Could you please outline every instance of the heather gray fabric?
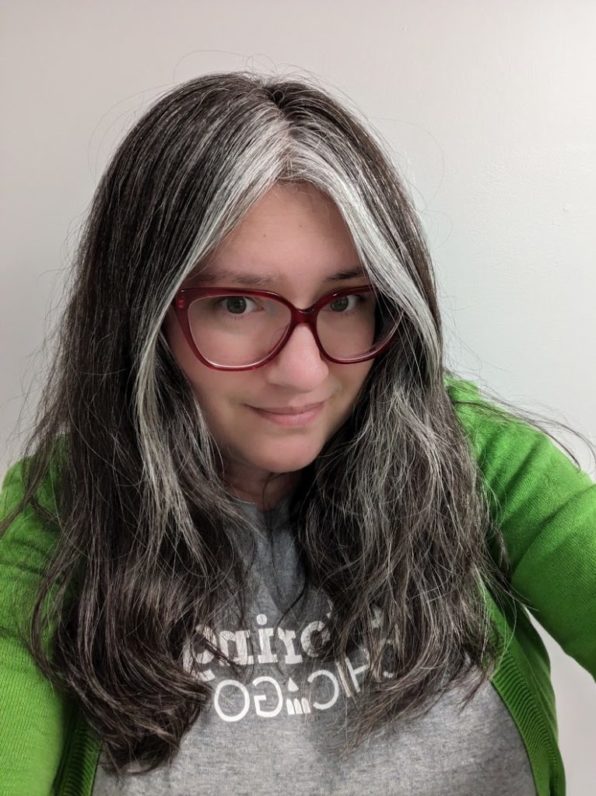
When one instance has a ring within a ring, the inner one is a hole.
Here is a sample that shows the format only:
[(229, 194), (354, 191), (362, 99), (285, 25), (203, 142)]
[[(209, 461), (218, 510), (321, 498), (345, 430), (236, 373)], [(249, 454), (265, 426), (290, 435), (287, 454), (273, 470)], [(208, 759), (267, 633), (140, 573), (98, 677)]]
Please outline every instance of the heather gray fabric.
[[(384, 794), (422, 796), (536, 796), (526, 750), (507, 709), (490, 683), (484, 685), (465, 710), (457, 703), (463, 688), (448, 690), (427, 715), (409, 722), (397, 721), (369, 739), (346, 760), (338, 757), (348, 702), (358, 690), (366, 662), (365, 651), (350, 656), (350, 679), (342, 680), (336, 665), (315, 661), (309, 655), (310, 636), (331, 608), (327, 599), (311, 588), (297, 606), (275, 627), (285, 609), (301, 591), (303, 572), (288, 524), (286, 501), (265, 515), (252, 504), (237, 501), (254, 525), (243, 540), (247, 555), (254, 554), (253, 581), (246, 626), (224, 624), (211, 630), (215, 639), (244, 664), (240, 681), (202, 649), (187, 650), (198, 660), (200, 676), (215, 688), (212, 703), (183, 739), (180, 751), (171, 765), (143, 775), (123, 777), (120, 781), (98, 767), (93, 796), (168, 794), (251, 794)], [(254, 654), (250, 660), (247, 639), (254, 640)]]

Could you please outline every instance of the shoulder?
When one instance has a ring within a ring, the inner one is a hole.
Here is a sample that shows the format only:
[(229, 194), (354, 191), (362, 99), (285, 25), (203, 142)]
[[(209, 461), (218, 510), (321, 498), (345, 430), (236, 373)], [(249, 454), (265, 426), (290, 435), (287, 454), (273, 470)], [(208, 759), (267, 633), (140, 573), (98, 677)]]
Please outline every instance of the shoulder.
[(537, 425), (524, 418), (524, 412), (506, 408), (498, 399), (486, 396), (473, 381), (446, 376), (445, 385), (458, 420), (470, 443), (479, 465), (491, 487), (511, 486), (510, 481), (515, 476), (517, 480), (523, 475), (523, 483), (528, 487), (531, 481), (549, 476), (559, 482), (565, 488), (592, 483), (586, 473), (581, 471), (555, 443), (551, 437)]
[[(25, 493), (25, 474), (27, 460), (23, 459), (13, 465), (4, 477), (0, 494), (0, 521), (4, 527), (10, 517), (17, 512), (0, 536), (0, 716), (0, 793), (14, 792), (35, 794), (50, 793), (67, 740), (73, 707), (41, 673), (23, 641), (23, 634), (27, 634), (30, 614), (39, 584), (57, 536), (56, 530), (41, 518), (30, 503), (18, 510)], [(37, 491), (36, 496), (45, 509), (51, 511), (53, 500), (51, 477)]]
[[(31, 459), (24, 458), (13, 464), (5, 475), (0, 492), (0, 522), (3, 529), (0, 533), (0, 630), (6, 633), (16, 634), (19, 621), (24, 619), (25, 609), (32, 601), (57, 539), (57, 526), (41, 516), (30, 500), (22, 505), (25, 494), (26, 471)], [(50, 514), (56, 514), (55, 478), (49, 473), (35, 492), (35, 497), (43, 509)]]
[(560, 646), (596, 677), (596, 634), (593, 629), (596, 609), (596, 485), (588, 473), (576, 466), (545, 432), (484, 398), (474, 383), (452, 379), (447, 388), (457, 416), (469, 440), (482, 474), (494, 519), (503, 535), (511, 568), (511, 583), (517, 595)]
[(445, 375), (444, 382), (446, 391), (450, 399), (459, 422), (470, 437), (473, 442), (497, 428), (501, 432), (504, 428), (517, 432), (524, 431), (532, 433), (535, 429), (529, 426), (498, 404), (496, 400), (486, 397), (476, 383), (470, 380), (451, 375)]
[[(596, 486), (591, 478), (572, 461), (544, 430), (491, 400), (485, 397), (474, 382), (448, 377), (446, 387), (458, 419), (468, 439), (484, 477), (494, 509), (502, 526), (515, 526), (519, 538), (523, 523), (541, 522), (564, 508), (571, 514), (588, 511), (593, 519), (596, 499)], [(516, 539), (509, 539), (514, 547)]]

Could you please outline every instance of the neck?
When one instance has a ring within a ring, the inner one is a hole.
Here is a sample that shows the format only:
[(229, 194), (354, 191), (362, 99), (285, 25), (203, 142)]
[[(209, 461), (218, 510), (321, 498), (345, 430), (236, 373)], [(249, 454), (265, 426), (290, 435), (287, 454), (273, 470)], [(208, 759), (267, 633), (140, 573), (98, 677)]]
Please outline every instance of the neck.
[(227, 486), (230, 492), (239, 499), (253, 504), (262, 511), (267, 511), (273, 508), (284, 498), (290, 495), (296, 486), (299, 479), (299, 473), (270, 474), (264, 477), (246, 477), (246, 474), (230, 473), (226, 479)]

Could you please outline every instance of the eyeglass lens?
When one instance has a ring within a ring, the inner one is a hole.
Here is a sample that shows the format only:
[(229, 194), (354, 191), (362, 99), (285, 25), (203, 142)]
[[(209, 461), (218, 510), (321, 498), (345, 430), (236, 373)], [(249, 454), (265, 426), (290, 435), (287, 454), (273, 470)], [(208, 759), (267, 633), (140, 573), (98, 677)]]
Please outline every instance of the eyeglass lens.
[[(285, 304), (272, 298), (257, 296), (227, 295), (223, 293), (195, 299), (189, 307), (188, 316), (194, 342), (201, 354), (211, 363), (227, 366), (242, 366), (257, 363), (271, 353), (284, 335), (291, 321), (291, 311)], [(374, 349), (379, 348), (393, 330), (395, 322), (390, 313), (383, 311), (376, 295), (372, 292), (341, 296), (331, 299), (319, 310), (316, 323), (317, 334), (326, 353), (335, 359), (348, 360), (362, 356)]]

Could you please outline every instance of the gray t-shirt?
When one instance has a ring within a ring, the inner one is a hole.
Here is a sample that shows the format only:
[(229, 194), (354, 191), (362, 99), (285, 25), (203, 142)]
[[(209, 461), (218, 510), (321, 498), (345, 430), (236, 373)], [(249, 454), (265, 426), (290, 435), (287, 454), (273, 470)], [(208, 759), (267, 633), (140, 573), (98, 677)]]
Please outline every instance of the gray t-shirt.
[(213, 687), (213, 700), (184, 737), (174, 762), (147, 774), (117, 778), (99, 767), (92, 796), (168, 794), (253, 794), (293, 796), (299, 794), (402, 794), (411, 796), (536, 796), (533, 778), (524, 744), (503, 702), (490, 683), (484, 683), (468, 706), (462, 709), (460, 702), (464, 686), (449, 689), (426, 715), (407, 721), (394, 721), (369, 738), (346, 759), (339, 754), (345, 740), (348, 700), (353, 700), (367, 667), (367, 651), (359, 650), (346, 660), (349, 678), (343, 677), (337, 665), (318, 661), (310, 654), (312, 633), (321, 629), (331, 606), (321, 591), (308, 587), (298, 605), (278, 622), (303, 587), (303, 571), (288, 521), (287, 500), (265, 515), (252, 504), (237, 500), (255, 528), (246, 530), (246, 551), (254, 555), (246, 625), (203, 628), (203, 633), (236, 659), (245, 675), (238, 678), (204, 648), (189, 644), (187, 662), (196, 661), (197, 675)]

